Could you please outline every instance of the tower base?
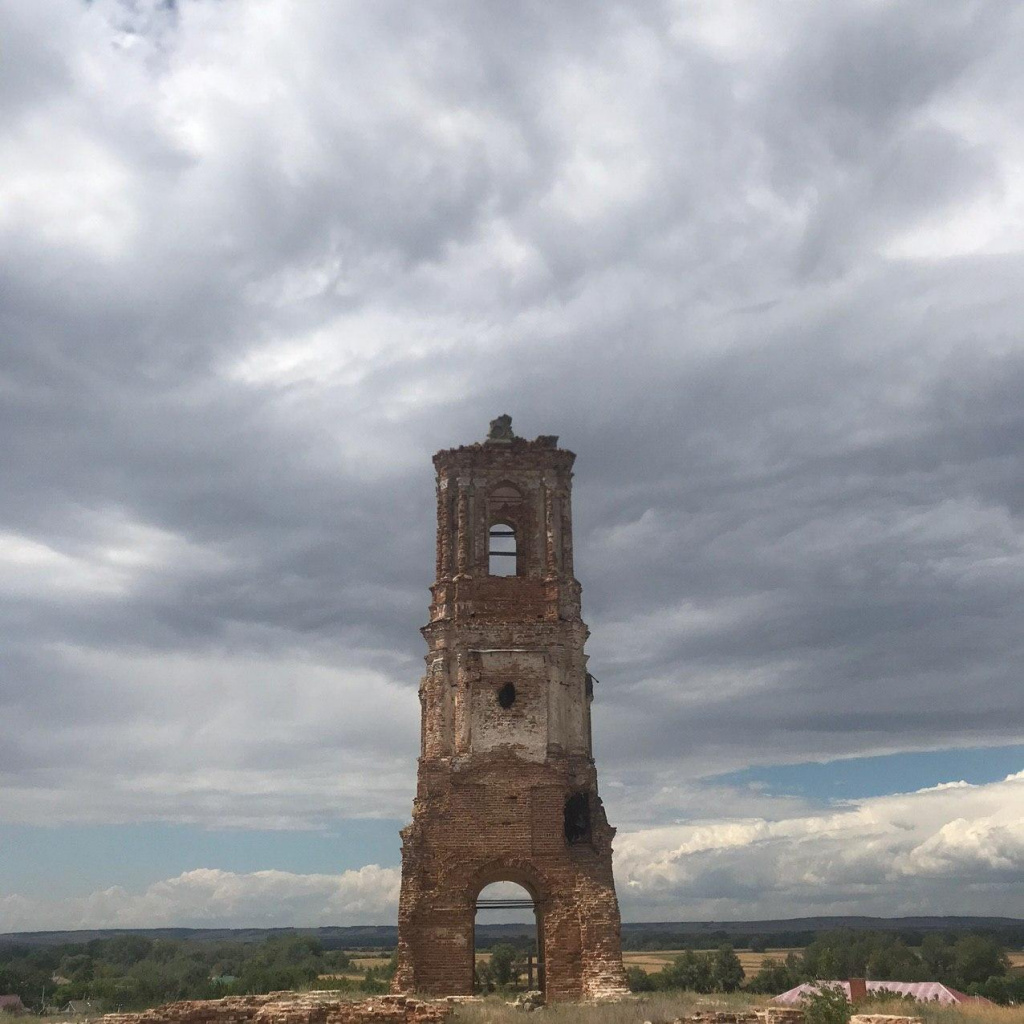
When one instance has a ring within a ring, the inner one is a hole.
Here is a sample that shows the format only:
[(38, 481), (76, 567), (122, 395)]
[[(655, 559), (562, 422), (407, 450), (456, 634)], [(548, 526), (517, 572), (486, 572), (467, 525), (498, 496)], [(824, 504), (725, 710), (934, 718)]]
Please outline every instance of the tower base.
[(589, 832), (577, 842), (568, 842), (563, 828), (567, 792), (566, 777), (550, 765), (527, 765), (518, 759), (495, 756), (468, 772), (441, 772), (425, 781), (429, 796), (416, 802), (413, 823), (403, 831), (403, 868), (399, 915), (398, 965), (392, 991), (436, 996), (473, 994), (475, 977), (475, 919), (479, 892), (494, 881), (510, 881), (523, 886), (535, 903), (542, 992), (548, 1002), (618, 998), (629, 994), (622, 962), (620, 917), (611, 871), (611, 839), (614, 833), (595, 794), (589, 809)]

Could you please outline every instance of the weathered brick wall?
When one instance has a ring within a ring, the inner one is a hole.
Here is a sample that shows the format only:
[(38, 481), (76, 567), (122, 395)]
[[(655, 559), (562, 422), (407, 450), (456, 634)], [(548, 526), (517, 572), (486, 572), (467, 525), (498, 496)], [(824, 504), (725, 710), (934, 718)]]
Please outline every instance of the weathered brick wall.
[[(579, 999), (626, 994), (618, 908), (611, 868), (612, 830), (599, 798), (591, 745), (590, 710), (592, 698), (584, 646), (588, 631), (580, 616), (580, 586), (573, 576), (571, 479), (574, 456), (546, 436), (531, 442), (509, 436), (436, 454), (438, 513), (437, 575), (425, 638), (427, 671), (421, 683), (422, 745), (412, 823), (403, 832), (403, 879), (399, 915), (399, 961), (394, 990), (441, 995), (473, 992), (475, 903), (482, 887), (504, 879), (522, 884), (535, 900), (547, 999)], [(500, 522), (515, 530), (517, 575), (502, 577), (488, 575), (489, 530)], [(589, 836), (569, 843), (564, 829), (566, 801), (580, 793), (590, 816)], [(510, 683), (514, 690), (514, 703), (503, 705), (498, 697)]]
[(399, 996), (389, 996), (362, 1001), (346, 1001), (331, 993), (316, 993), (276, 992), (264, 995), (227, 997), (215, 1000), (196, 1000), (175, 1002), (137, 1013), (107, 1014), (102, 1019), (104, 1024), (441, 1024), (452, 1010), (450, 1005), (424, 1002)]

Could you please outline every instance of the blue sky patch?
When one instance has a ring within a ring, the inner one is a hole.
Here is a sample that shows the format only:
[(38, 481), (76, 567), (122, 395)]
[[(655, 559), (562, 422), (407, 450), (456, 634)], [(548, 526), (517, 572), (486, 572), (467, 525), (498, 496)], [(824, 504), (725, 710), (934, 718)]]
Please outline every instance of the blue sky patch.
[(706, 779), (719, 784), (754, 787), (776, 796), (792, 795), (819, 801), (860, 799), (900, 792), (910, 792), (948, 782), (963, 781), (974, 784), (991, 783), (1024, 769), (1024, 745), (918, 752), (820, 762), (809, 762), (749, 768)]
[(324, 831), (264, 830), (208, 830), (196, 826), (153, 823), (49, 827), (0, 824), (0, 894), (11, 892), (57, 898), (83, 894), (115, 885), (137, 891), (156, 881), (199, 868), (213, 868), (242, 873), (274, 869), (302, 874), (315, 873), (334, 874), (373, 863), (392, 867), (400, 862), (399, 830), (405, 823), (396, 819), (350, 819)]

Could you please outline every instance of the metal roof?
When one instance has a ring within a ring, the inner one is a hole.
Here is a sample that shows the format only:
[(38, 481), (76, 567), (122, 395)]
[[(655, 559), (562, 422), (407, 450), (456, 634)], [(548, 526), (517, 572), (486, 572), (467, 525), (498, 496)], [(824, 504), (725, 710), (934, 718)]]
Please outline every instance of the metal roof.
[[(907, 996), (922, 1002), (932, 1001), (944, 1005), (963, 1003), (991, 1003), (991, 1001), (979, 996), (970, 996), (939, 982), (925, 982), (875, 981), (868, 980), (866, 984), (868, 994), (886, 992)], [(815, 993), (823, 986), (841, 988), (850, 1000), (850, 982), (842, 980), (820, 980), (813, 982), (806, 982), (773, 998), (773, 1002), (789, 1005), (799, 1005), (804, 996)]]

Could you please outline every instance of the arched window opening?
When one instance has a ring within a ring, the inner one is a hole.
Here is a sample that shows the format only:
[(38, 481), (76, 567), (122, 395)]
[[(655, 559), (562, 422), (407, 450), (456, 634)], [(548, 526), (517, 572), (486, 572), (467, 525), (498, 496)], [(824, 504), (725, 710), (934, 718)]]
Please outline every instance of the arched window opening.
[(591, 816), (589, 794), (585, 792), (577, 792), (572, 794), (567, 798), (564, 808), (564, 832), (567, 843), (571, 845), (591, 842)]
[(493, 576), (516, 576), (518, 565), (516, 534), (513, 526), (507, 523), (497, 523), (491, 526), (489, 533), (489, 574)]
[[(481, 890), (476, 903), (477, 917), (474, 928), (475, 962), (474, 989), (482, 994), (500, 989), (526, 991), (544, 989), (541, 913), (530, 893), (517, 883), (501, 881), (489, 884)], [(486, 914), (486, 921), (480, 919), (480, 914)]]
[(516, 688), (512, 682), (506, 682), (499, 690), (497, 694), (497, 701), (502, 708), (507, 710), (511, 708), (516, 699)]

